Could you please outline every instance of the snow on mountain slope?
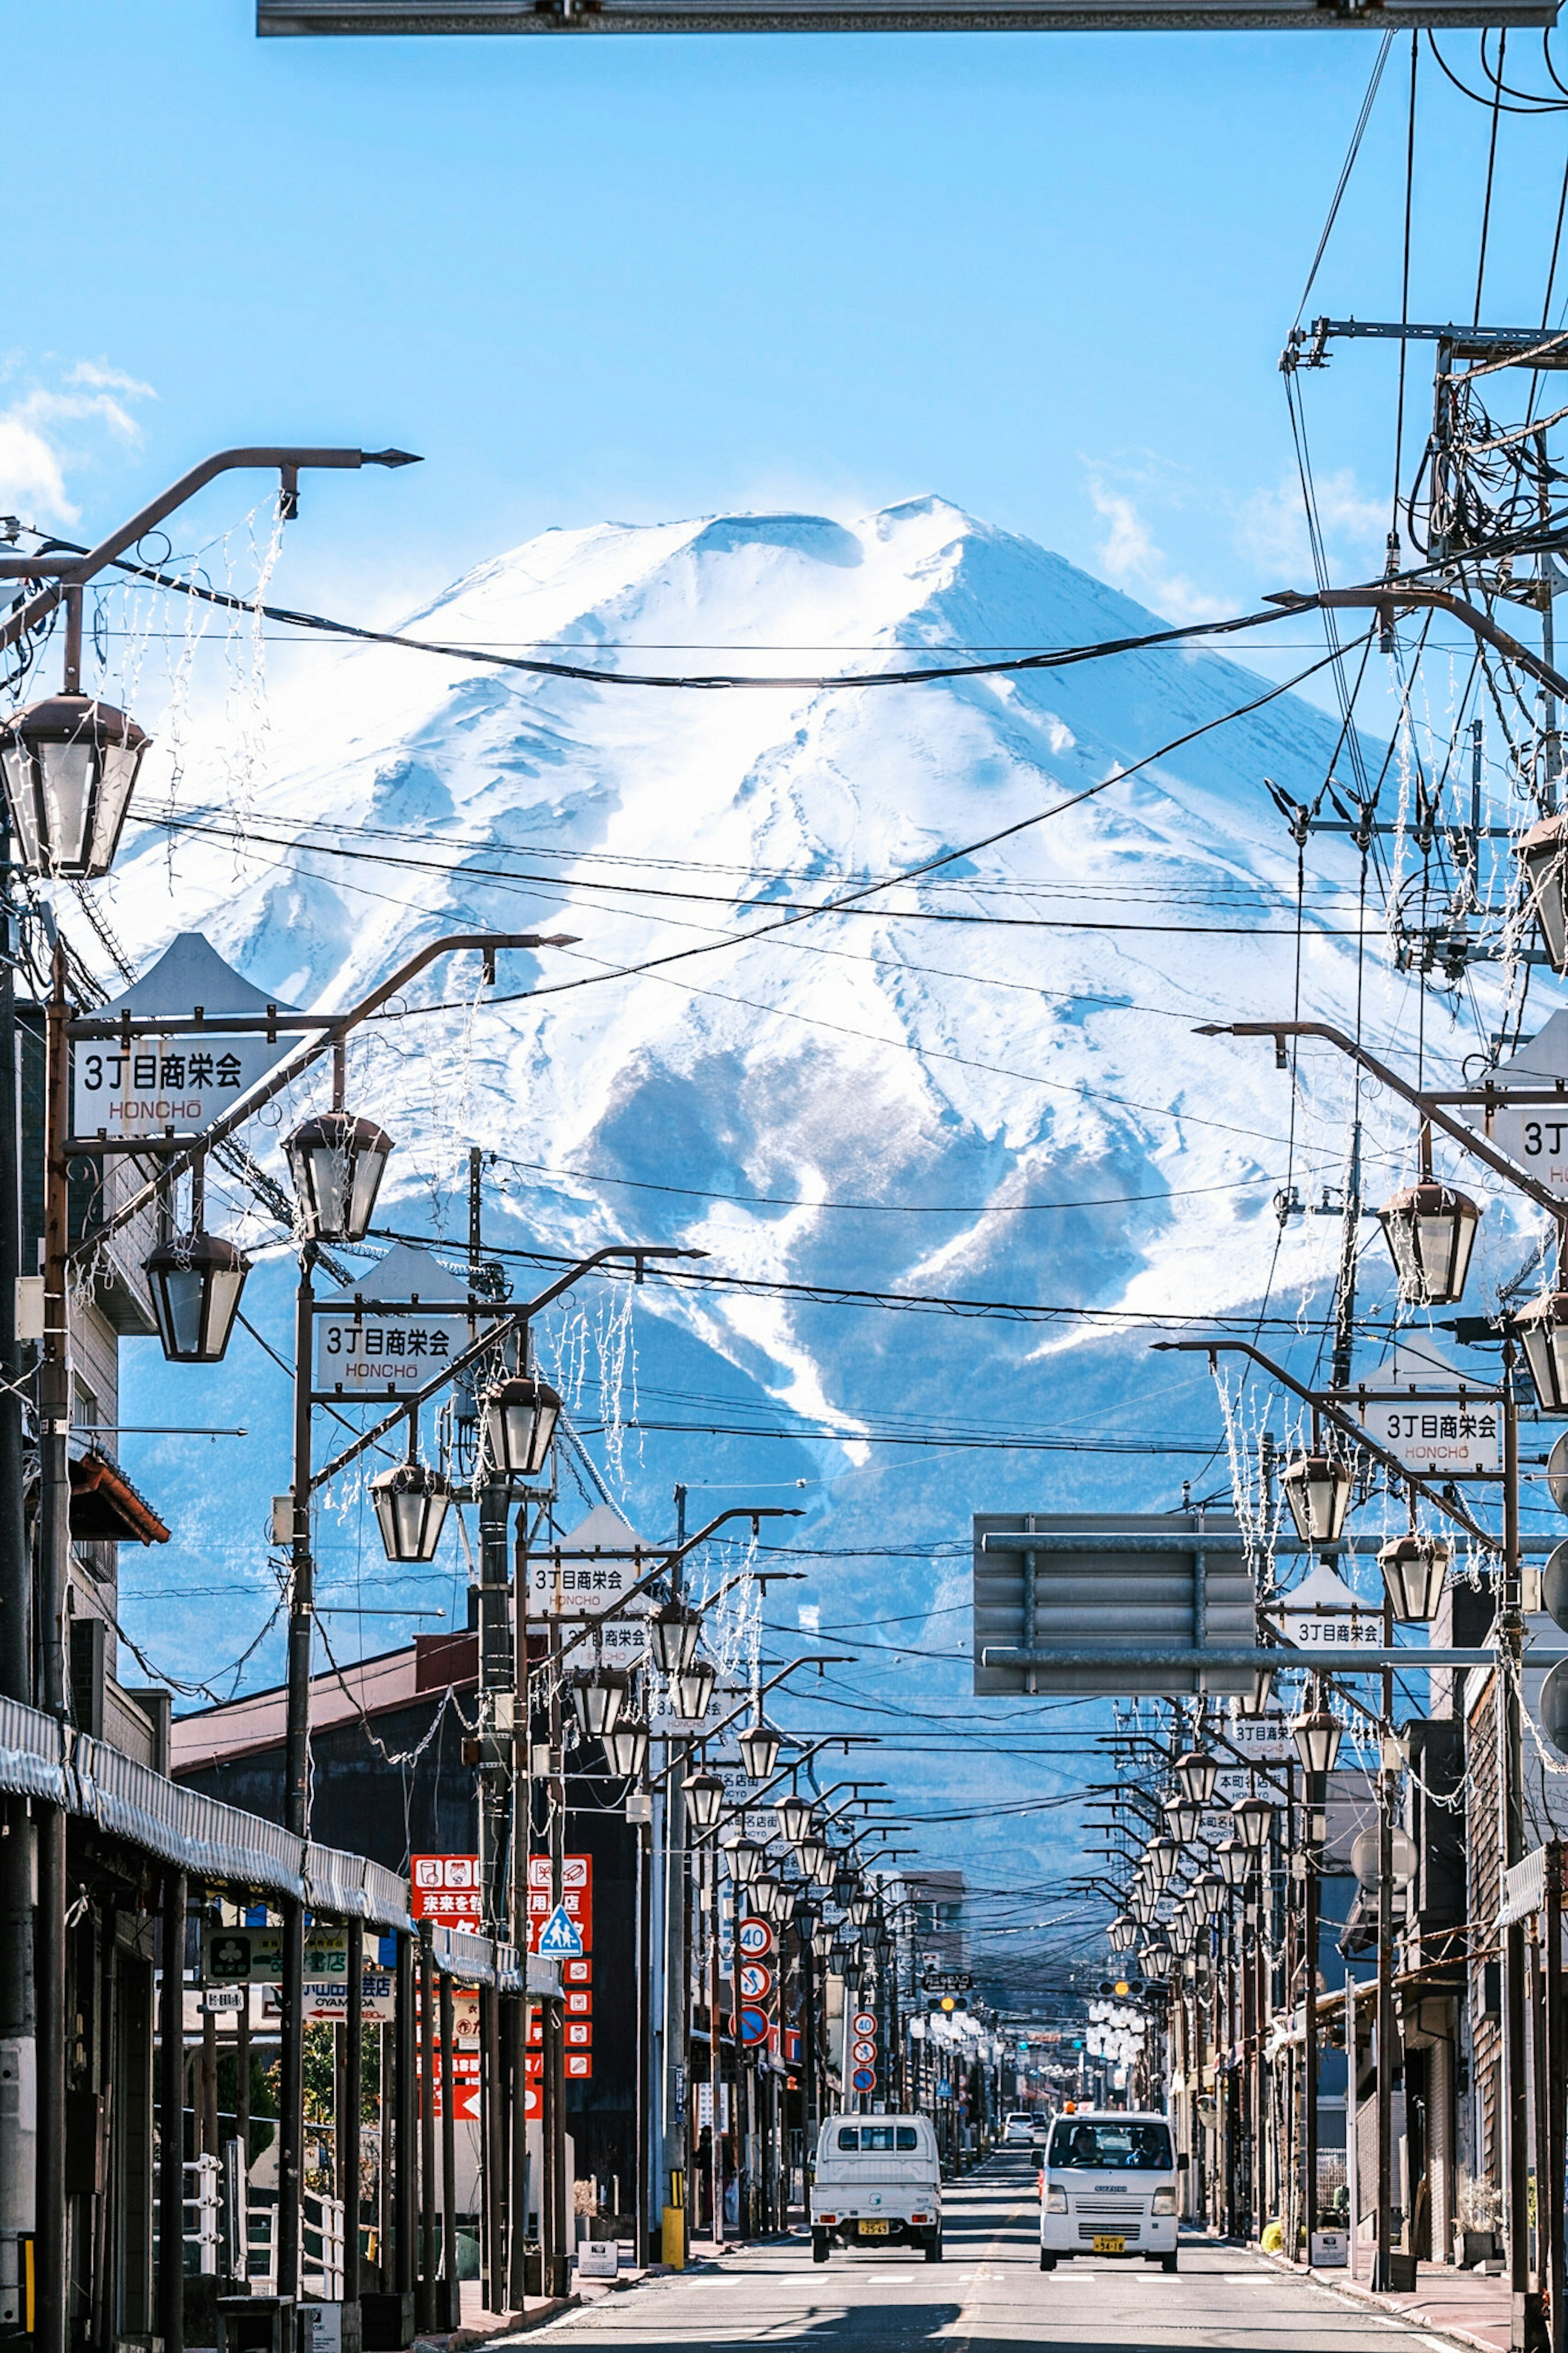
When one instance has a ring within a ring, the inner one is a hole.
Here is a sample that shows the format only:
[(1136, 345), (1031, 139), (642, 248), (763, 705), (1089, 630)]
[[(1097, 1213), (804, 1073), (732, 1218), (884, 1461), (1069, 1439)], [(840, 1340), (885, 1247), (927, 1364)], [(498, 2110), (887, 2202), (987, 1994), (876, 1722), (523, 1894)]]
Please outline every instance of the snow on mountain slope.
[[(1275, 1297), (1292, 1305), (1331, 1262), (1338, 1226), (1307, 1218), (1281, 1235), (1269, 1201), (1286, 1169), (1289, 1096), (1266, 1046), (1241, 1050), (1194, 1037), (1197, 1023), (1291, 1008), (1295, 858), (1264, 782), (1310, 798), (1335, 753), (1331, 721), (1293, 696), (1218, 728), (1074, 805), (1074, 797), (1265, 693), (1258, 676), (1218, 657), (1163, 648), (1063, 670), (920, 685), (688, 692), (565, 681), (368, 646), (332, 656), (276, 711), (270, 769), (231, 805), (216, 749), (188, 763), (175, 829), (135, 834), (107, 895), (113, 923), (144, 963), (179, 929), (199, 929), (251, 979), (304, 1006), (350, 1002), (424, 939), (471, 926), (579, 934), (573, 949), (503, 956), (494, 1002), (480, 996), (476, 958), (427, 975), (406, 1001), (451, 1008), (365, 1032), (351, 1057), (350, 1096), (401, 1141), (383, 1206), (404, 1229), (463, 1236), (460, 1181), (470, 1141), (494, 1151), (494, 1239), (555, 1250), (632, 1236), (704, 1248), (720, 1273), (1179, 1315)], [(643, 1419), (688, 1426), (626, 1449), (626, 1504), (651, 1531), (668, 1526), (673, 1479), (809, 1506), (795, 1541), (818, 1548), (803, 1606), (889, 1647), (868, 1678), (875, 1708), (949, 1707), (962, 1692), (968, 1514), (1005, 1504), (1173, 1504), (1185, 1472), (1220, 1482), (1201, 1457), (1122, 1461), (965, 1448), (964, 1432), (1213, 1436), (1206, 1376), (1147, 1357), (1147, 1333), (901, 1314), (772, 1295), (649, 1290), (637, 1308)], [(552, 532), (479, 569), (405, 625), (428, 641), (525, 652), (547, 646), (623, 672), (878, 670), (902, 648), (1027, 650), (1139, 633), (1155, 618), (1057, 556), (928, 497), (847, 524), (795, 514)], [(232, 1533), (232, 1492), (256, 1505), (280, 1482), (259, 1358), (215, 1376), (211, 1409), (258, 1431), (221, 1502), (168, 1450), (133, 1457), (153, 1493), (187, 1481), (180, 1547), (256, 1584), (261, 1543)], [(1353, 897), (1310, 902), (1305, 989), (1317, 1014), (1346, 1013), (1354, 991)], [(1059, 813), (858, 906), (765, 934), (780, 913), (899, 873), (1059, 807)], [(784, 1406), (844, 1432), (846, 1445), (727, 1434)], [(196, 1605), (148, 1609), (188, 1657), (207, 1653), (211, 1619)], [(944, 1452), (856, 1440), (894, 1422), (952, 1434)], [(907, 1757), (900, 1794), (936, 1804), (947, 1768)], [(926, 1852), (951, 1856), (973, 1833), (931, 1830)], [(622, 967), (702, 950), (628, 977)]]

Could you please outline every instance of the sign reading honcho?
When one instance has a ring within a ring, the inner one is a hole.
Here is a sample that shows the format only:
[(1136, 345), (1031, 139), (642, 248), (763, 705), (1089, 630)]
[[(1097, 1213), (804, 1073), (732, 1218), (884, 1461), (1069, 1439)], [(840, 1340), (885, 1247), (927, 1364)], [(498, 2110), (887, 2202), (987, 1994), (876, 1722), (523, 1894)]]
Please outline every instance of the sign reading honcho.
[(420, 1391), (460, 1354), (477, 1327), (462, 1300), (462, 1282), (424, 1250), (400, 1243), (359, 1283), (321, 1302), (315, 1317), (315, 1382), (318, 1394), (383, 1397)]
[[(97, 1024), (129, 1017), (138, 1027), (130, 1036), (81, 1037), (73, 1029), (73, 1130), (77, 1136), (139, 1139), (199, 1134), (226, 1113), (300, 1041), (286, 1021), (298, 1009), (271, 998), (228, 965), (199, 934), (180, 934), (155, 964), (119, 999), (91, 1018)], [(274, 1035), (184, 1028), (156, 1035), (142, 1027), (162, 1017), (182, 1023), (241, 1016), (279, 1018)]]

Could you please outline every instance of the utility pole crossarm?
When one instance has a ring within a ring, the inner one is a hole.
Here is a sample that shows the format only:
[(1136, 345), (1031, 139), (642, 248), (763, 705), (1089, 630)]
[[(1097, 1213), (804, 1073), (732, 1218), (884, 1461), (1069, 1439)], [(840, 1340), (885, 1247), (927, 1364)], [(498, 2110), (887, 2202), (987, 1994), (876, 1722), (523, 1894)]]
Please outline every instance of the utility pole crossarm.
[(1411, 1106), (1457, 1145), (1549, 1213), (1559, 1227), (1568, 1220), (1568, 1206), (1546, 1186), (1518, 1167), (1482, 1136), (1450, 1114), (1440, 1099), (1415, 1087), (1343, 1031), (1330, 1024), (1289, 1019), (1199, 1025), (1194, 1034), (1205, 1037), (1268, 1037), (1282, 1042), (1286, 1038), (1310, 1038), (1332, 1046)]

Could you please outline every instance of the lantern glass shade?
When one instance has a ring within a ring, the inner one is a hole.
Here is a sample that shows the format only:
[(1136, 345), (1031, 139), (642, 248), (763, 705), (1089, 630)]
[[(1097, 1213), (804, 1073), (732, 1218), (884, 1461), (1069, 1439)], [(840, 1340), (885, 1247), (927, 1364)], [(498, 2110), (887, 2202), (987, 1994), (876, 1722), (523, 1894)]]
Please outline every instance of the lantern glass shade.
[(585, 1739), (602, 1741), (614, 1731), (630, 1691), (629, 1677), (623, 1672), (598, 1667), (572, 1676), (569, 1688), (579, 1727)]
[(395, 1147), (392, 1139), (374, 1123), (338, 1110), (309, 1118), (286, 1139), (285, 1146), (305, 1231), (310, 1238), (326, 1242), (361, 1240), (368, 1230), (389, 1155)]
[(700, 1661), (670, 1680), (678, 1716), (688, 1723), (698, 1723), (706, 1717), (716, 1681), (715, 1670), (707, 1661)]
[(647, 1725), (628, 1721), (622, 1717), (604, 1737), (603, 1743), (607, 1770), (613, 1777), (634, 1780), (641, 1775), (646, 1760), (649, 1739)]
[(1248, 1850), (1258, 1852), (1267, 1845), (1271, 1829), (1274, 1810), (1265, 1799), (1250, 1797), (1238, 1801), (1231, 1810), (1237, 1835)]
[(1290, 1729), (1304, 1770), (1310, 1775), (1324, 1775), (1332, 1769), (1341, 1740), (1341, 1724), (1331, 1712), (1320, 1707), (1291, 1720)]
[(847, 1914), (858, 1883), (852, 1874), (836, 1865), (836, 1869), (833, 1883), (833, 1897), (836, 1904)]
[[(1381, 1873), (1380, 1831), (1375, 1825), (1359, 1831), (1351, 1847), (1351, 1868), (1362, 1888), (1370, 1892), (1379, 1889)], [(1391, 1832), (1392, 1883), (1395, 1887), (1405, 1886), (1415, 1878), (1419, 1860), (1415, 1842), (1403, 1828), (1395, 1824)]]
[(1108, 1932), (1108, 1941), (1112, 1950), (1119, 1951), (1129, 1949), (1135, 1940), (1136, 1927), (1134, 1921), (1130, 1917), (1124, 1915), (1115, 1919), (1110, 1923)]
[(739, 1887), (749, 1889), (762, 1870), (765, 1860), (765, 1850), (757, 1842), (742, 1838), (726, 1851), (731, 1873)]
[(809, 1836), (800, 1842), (796, 1850), (796, 1858), (803, 1874), (807, 1878), (815, 1880), (821, 1876), (827, 1864), (827, 1851), (825, 1841), (815, 1836)]
[(158, 1244), (145, 1262), (155, 1319), (165, 1359), (182, 1363), (215, 1363), (226, 1355), (250, 1263), (232, 1243), (200, 1230)]
[(1525, 833), (1514, 849), (1522, 863), (1531, 907), (1538, 923), (1550, 965), (1559, 976), (1568, 975), (1568, 812), (1544, 818)]
[(402, 1564), (427, 1563), (435, 1557), (451, 1499), (450, 1483), (442, 1473), (410, 1461), (380, 1474), (370, 1483), (370, 1493), (388, 1561)]
[(1481, 1212), (1472, 1198), (1428, 1176), (1397, 1194), (1377, 1212), (1397, 1272), (1399, 1299), (1412, 1304), (1444, 1305), (1457, 1303), (1462, 1297)]
[(1568, 1292), (1557, 1291), (1543, 1295), (1518, 1314), (1516, 1324), (1542, 1412), (1552, 1415), (1568, 1414)]
[(781, 1836), (791, 1846), (798, 1847), (811, 1833), (813, 1810), (810, 1802), (795, 1793), (779, 1802), (778, 1812)]
[(141, 763), (151, 740), (133, 720), (113, 707), (69, 693), (51, 697), (16, 712), (0, 726), (0, 769), (21, 862), (36, 877), (79, 880), (105, 875), (111, 868)]
[(535, 1480), (543, 1473), (563, 1400), (551, 1385), (529, 1376), (515, 1376), (494, 1386), (483, 1394), (480, 1406), (486, 1455), (491, 1468), (503, 1479)]
[(1350, 1462), (1318, 1451), (1293, 1457), (1283, 1473), (1282, 1486), (1299, 1535), (1304, 1543), (1336, 1543), (1342, 1534), (1351, 1495), (1352, 1477)]
[(1146, 1947), (1142, 1956), (1143, 1968), (1148, 1975), (1161, 1978), (1168, 1974), (1171, 1959), (1170, 1947), (1164, 1941), (1157, 1941)]
[(781, 1883), (774, 1875), (763, 1873), (753, 1877), (747, 1890), (747, 1895), (753, 1915), (771, 1920), (776, 1916), (781, 1906), (783, 1893)]
[(1163, 1810), (1170, 1833), (1179, 1844), (1187, 1845), (1195, 1838), (1202, 1811), (1200, 1804), (1183, 1796), (1167, 1800)]
[(674, 1600), (663, 1604), (647, 1621), (654, 1661), (660, 1672), (668, 1676), (679, 1675), (693, 1664), (701, 1630), (701, 1611)]
[(795, 1914), (792, 1924), (804, 1951), (812, 1952), (816, 1951), (821, 1933), (821, 1925), (817, 1915), (805, 1909)]
[(753, 1780), (764, 1781), (771, 1778), (776, 1767), (782, 1743), (781, 1736), (760, 1717), (741, 1734), (738, 1743), (745, 1770)]
[(851, 1899), (848, 1908), (851, 1921), (857, 1927), (865, 1928), (870, 1924), (874, 1911), (874, 1899), (868, 1895), (858, 1894)]
[(683, 1785), (689, 1819), (693, 1828), (700, 1831), (714, 1827), (723, 1808), (725, 1791), (723, 1782), (713, 1775), (701, 1774), (686, 1778)]
[(1392, 1541), (1381, 1548), (1378, 1558), (1394, 1617), (1403, 1622), (1427, 1623), (1436, 1615), (1450, 1556), (1448, 1546), (1439, 1539), (1414, 1534)]
[(1179, 1851), (1175, 1841), (1166, 1836), (1156, 1840), (1148, 1852), (1152, 1874), (1157, 1886), (1163, 1889), (1173, 1874), (1179, 1860)]
[(1194, 1749), (1179, 1757), (1174, 1767), (1175, 1778), (1184, 1797), (1201, 1808), (1207, 1806), (1212, 1799), (1220, 1767), (1217, 1759), (1205, 1751)]
[(1216, 1851), (1216, 1859), (1222, 1875), (1227, 1884), (1234, 1887), (1242, 1884), (1246, 1876), (1249, 1857), (1248, 1850), (1240, 1839), (1234, 1836), (1222, 1841)]

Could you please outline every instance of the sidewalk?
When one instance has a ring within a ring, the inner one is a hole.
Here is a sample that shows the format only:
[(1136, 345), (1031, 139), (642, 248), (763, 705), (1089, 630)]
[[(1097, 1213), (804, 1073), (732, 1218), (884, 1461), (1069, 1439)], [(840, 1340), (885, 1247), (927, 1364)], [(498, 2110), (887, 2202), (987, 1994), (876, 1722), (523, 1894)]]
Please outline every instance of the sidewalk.
[[(1480, 2353), (1509, 2353), (1511, 2337), (1511, 2289), (1507, 2274), (1490, 2275), (1426, 2262), (1418, 2265), (1416, 2291), (1411, 2295), (1375, 2294), (1368, 2284), (1372, 2250), (1364, 2245), (1352, 2251), (1356, 2268), (1354, 2275), (1343, 2267), (1319, 2268), (1307, 2274), (1319, 2284), (1360, 2305), (1443, 2333)], [(1302, 2268), (1278, 2255), (1268, 2258), (1281, 2269), (1301, 2275)]]

